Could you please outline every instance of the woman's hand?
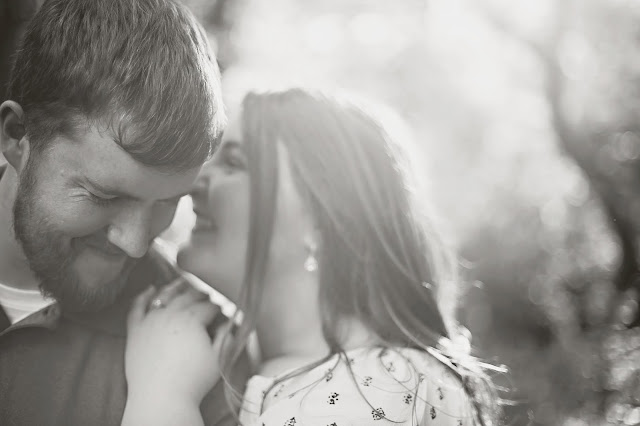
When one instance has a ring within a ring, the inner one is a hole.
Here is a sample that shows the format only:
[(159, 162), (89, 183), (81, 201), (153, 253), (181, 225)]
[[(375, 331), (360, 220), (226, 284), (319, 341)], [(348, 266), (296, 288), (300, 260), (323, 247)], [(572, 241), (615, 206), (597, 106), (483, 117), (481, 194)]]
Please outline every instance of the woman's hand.
[(221, 343), (224, 333), (219, 330), (213, 343), (205, 327), (213, 320), (219, 309), (209, 301), (208, 296), (192, 288), (183, 278), (157, 292), (150, 288), (138, 297), (131, 308), (128, 320), (128, 333), (125, 357), (125, 369), (128, 385), (128, 396), (125, 417), (132, 425), (143, 420), (162, 420), (162, 424), (172, 424), (169, 418), (178, 416), (181, 424), (191, 424), (186, 417), (196, 416), (201, 421), (198, 407), (204, 397), (220, 377), (218, 362)]

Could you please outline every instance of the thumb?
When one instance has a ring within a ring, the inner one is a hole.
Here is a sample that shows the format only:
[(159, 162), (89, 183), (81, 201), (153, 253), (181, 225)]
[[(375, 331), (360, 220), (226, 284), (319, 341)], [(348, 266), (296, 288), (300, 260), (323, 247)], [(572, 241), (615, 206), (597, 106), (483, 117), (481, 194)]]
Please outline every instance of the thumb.
[(153, 286), (150, 286), (146, 289), (135, 298), (131, 306), (127, 319), (127, 324), (129, 332), (136, 324), (142, 321), (146, 313), (146, 309), (150, 302), (156, 291)]

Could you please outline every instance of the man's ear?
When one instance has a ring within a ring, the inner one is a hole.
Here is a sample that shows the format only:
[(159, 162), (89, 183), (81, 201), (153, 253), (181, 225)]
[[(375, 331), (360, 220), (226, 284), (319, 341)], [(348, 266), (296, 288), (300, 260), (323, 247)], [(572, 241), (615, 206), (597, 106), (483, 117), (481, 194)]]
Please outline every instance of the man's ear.
[(24, 113), (22, 107), (17, 103), (13, 101), (5, 101), (0, 106), (0, 146), (2, 153), (10, 165), (18, 172), (25, 166), (29, 157), (30, 148), (28, 139), (25, 137), (26, 133), (24, 123)]

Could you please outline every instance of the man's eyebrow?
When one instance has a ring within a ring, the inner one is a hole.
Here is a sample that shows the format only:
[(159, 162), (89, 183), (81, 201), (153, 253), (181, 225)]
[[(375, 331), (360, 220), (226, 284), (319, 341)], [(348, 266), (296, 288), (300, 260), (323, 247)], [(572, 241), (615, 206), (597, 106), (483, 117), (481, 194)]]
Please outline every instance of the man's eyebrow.
[[(107, 188), (93, 181), (86, 177), (86, 181), (96, 190), (106, 196), (110, 196), (129, 199), (135, 200), (139, 200), (140, 198), (131, 194), (125, 192), (117, 189)], [(176, 201), (185, 196), (189, 195), (191, 191), (186, 191), (177, 195), (163, 199), (157, 201)]]

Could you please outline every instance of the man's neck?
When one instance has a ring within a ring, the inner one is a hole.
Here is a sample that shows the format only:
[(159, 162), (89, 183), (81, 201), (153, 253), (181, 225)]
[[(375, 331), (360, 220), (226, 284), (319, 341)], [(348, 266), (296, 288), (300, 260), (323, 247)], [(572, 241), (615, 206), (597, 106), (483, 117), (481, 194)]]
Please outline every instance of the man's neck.
[(0, 254), (0, 282), (8, 286), (23, 289), (38, 289), (39, 281), (32, 272), (20, 245), (15, 238), (13, 230), (13, 207), (17, 184), (17, 178), (14, 171), (8, 164), (0, 178)]

